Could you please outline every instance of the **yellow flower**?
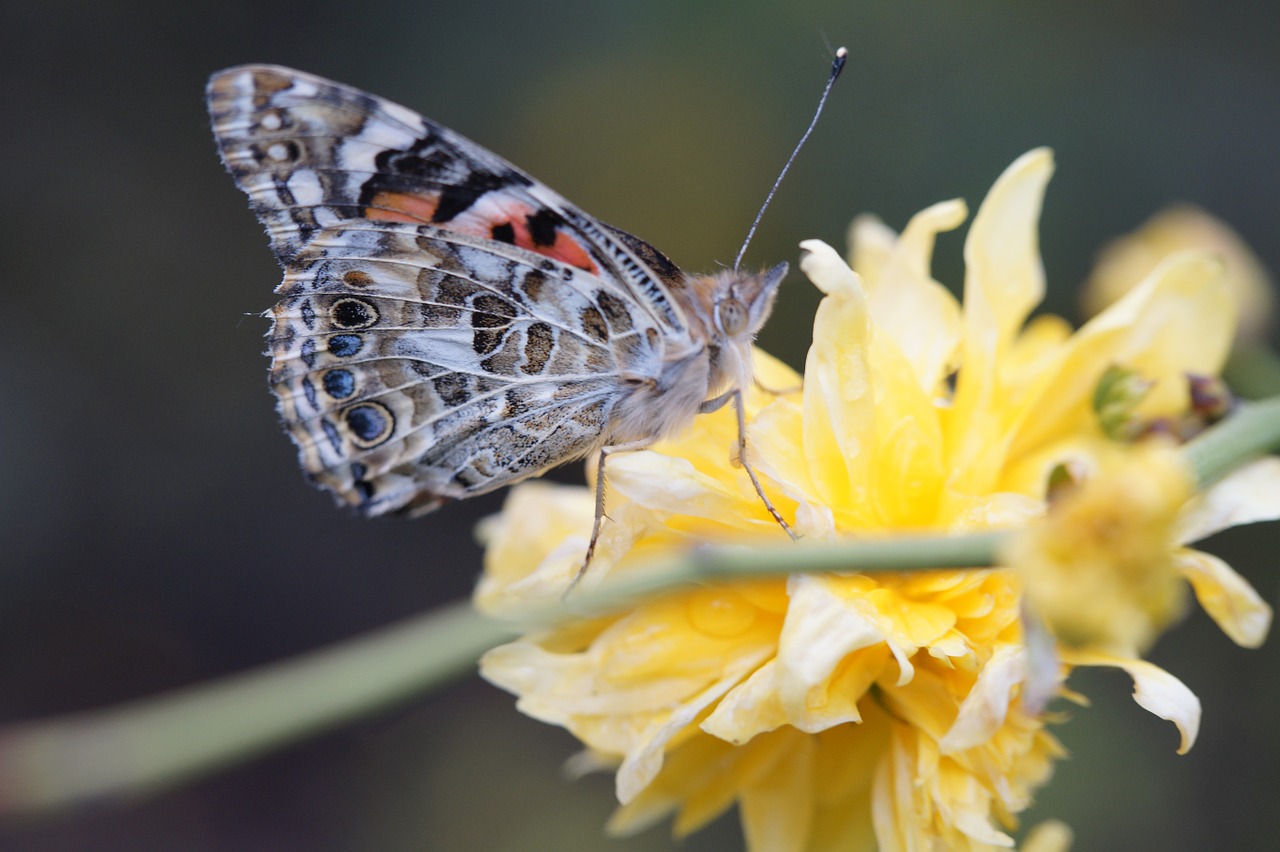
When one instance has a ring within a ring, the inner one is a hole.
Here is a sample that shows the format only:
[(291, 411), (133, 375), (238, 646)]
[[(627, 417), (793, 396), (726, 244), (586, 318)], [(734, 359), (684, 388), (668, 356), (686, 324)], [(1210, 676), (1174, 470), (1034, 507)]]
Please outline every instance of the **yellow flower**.
[[(610, 830), (630, 833), (674, 813), (676, 834), (691, 832), (736, 803), (751, 850), (988, 849), (1013, 845), (1008, 832), (1062, 754), (1042, 707), (1066, 671), (1023, 613), (1021, 577), (1014, 569), (793, 576), (786, 579), (727, 582), (676, 590), (621, 614), (561, 624), (491, 651), (481, 663), (484, 677), (517, 695), (521, 712), (568, 729), (588, 746), (577, 768), (615, 768), (619, 807)], [(1044, 288), (1035, 230), (1043, 191), (1053, 167), (1050, 153), (1038, 149), (1017, 160), (996, 183), (970, 226), (963, 307), (929, 273), (934, 236), (963, 222), (965, 205), (946, 201), (915, 216), (900, 236), (866, 218), (855, 224), (854, 271), (825, 243), (806, 241), (802, 269), (823, 292), (800, 393), (748, 393), (750, 453), (768, 492), (806, 541), (885, 535), (911, 530), (970, 531), (1018, 526), (1043, 516), (1051, 471), (1107, 446), (1090, 401), (1104, 371), (1121, 364), (1152, 383), (1137, 408), (1146, 417), (1178, 414), (1186, 408), (1186, 372), (1215, 375), (1232, 338), (1232, 306), (1212, 258), (1187, 254), (1172, 260), (1075, 335), (1055, 316), (1025, 322)], [(651, 558), (704, 541), (733, 547), (786, 539), (731, 456), (737, 428), (731, 411), (701, 416), (687, 434), (648, 450), (609, 459), (609, 518), (584, 587), (642, 567)], [(558, 600), (576, 571), (591, 528), (593, 499), (586, 489), (531, 482), (514, 489), (503, 512), (485, 524), (486, 570), (475, 599), (486, 610)], [(1175, 678), (1140, 660), (1093, 649), (1072, 662), (1121, 666), (1135, 678), (1137, 701), (1194, 736), (1199, 704)], [(1200, 530), (1275, 513), (1275, 492), (1254, 484), (1206, 507)], [(1195, 591), (1223, 612), (1255, 599), (1225, 564), (1203, 562)], [(764, 388), (799, 387), (801, 378), (767, 355), (757, 352), (757, 374)]]
[(1257, 257), (1231, 228), (1202, 210), (1190, 205), (1179, 205), (1167, 209), (1154, 216), (1133, 233), (1118, 239), (1105, 248), (1094, 271), (1082, 290), (1082, 302), (1087, 314), (1095, 314), (1116, 300), (1150, 273), (1160, 262), (1173, 253), (1190, 249), (1211, 251), (1224, 260), (1228, 285), (1241, 309), (1238, 335), (1245, 340), (1260, 340), (1265, 336), (1274, 306), (1273, 286), (1269, 276)]
[(1069, 827), (1060, 821), (1050, 820), (1039, 824), (1029, 831), (1022, 847), (1023, 852), (1062, 852), (1070, 847), (1073, 838), (1073, 834)]
[[(1098, 465), (1097, 470), (1075, 470), (1084, 481), (1051, 503), (1046, 521), (1021, 531), (1004, 550), (1003, 562), (1020, 570), (1029, 604), (1052, 628), (1055, 635), (1069, 644), (1131, 657), (1140, 655), (1184, 610), (1187, 579), (1196, 585), (1206, 609), (1239, 644), (1255, 648), (1265, 637), (1271, 621), (1271, 609), (1240, 577), (1210, 556), (1177, 546), (1186, 539), (1186, 512), (1203, 513), (1211, 503), (1219, 513), (1229, 503), (1239, 506), (1244, 501), (1272, 503), (1277, 499), (1262, 492), (1280, 482), (1276, 459), (1251, 465), (1191, 507), (1195, 481), (1172, 445), (1159, 440), (1124, 450), (1100, 445), (1090, 461)], [(1194, 538), (1216, 529), (1192, 531)], [(1255, 486), (1245, 487), (1250, 477), (1260, 480)]]
[(1047, 522), (1027, 528), (1005, 550), (1002, 561), (1022, 572), (1028, 602), (1038, 615), (1048, 621), (1057, 637), (1073, 645), (1095, 645), (1135, 657), (1148, 647), (1156, 634), (1182, 613), (1185, 587), (1174, 566), (1173, 543), (1179, 512), (1194, 492), (1194, 480), (1174, 449), (1163, 442), (1101, 454), (1102, 471), (1084, 474), (1084, 483), (1050, 505)]

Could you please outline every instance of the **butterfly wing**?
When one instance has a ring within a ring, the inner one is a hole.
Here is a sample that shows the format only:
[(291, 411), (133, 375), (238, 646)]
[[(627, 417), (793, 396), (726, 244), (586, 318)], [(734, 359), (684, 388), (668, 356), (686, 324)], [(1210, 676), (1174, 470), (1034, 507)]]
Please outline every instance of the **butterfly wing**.
[(599, 447), (611, 409), (637, 386), (657, 379), (674, 343), (692, 346), (679, 309), (668, 296), (685, 278), (663, 255), (635, 238), (598, 223), (493, 154), (402, 107), (315, 77), (270, 66), (248, 66), (217, 73), (209, 84), (209, 106), (221, 155), (268, 231), (285, 273), (271, 331), (272, 387), (305, 469), (322, 485), (366, 513), (431, 510), (445, 500), (491, 491)]

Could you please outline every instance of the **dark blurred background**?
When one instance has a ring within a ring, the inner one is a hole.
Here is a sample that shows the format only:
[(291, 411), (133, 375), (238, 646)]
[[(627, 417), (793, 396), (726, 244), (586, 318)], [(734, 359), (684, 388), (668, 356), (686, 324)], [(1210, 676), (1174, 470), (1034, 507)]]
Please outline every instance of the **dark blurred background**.
[[(11, 2), (0, 8), (3, 288), (14, 309), (0, 381), (0, 722), (89, 709), (198, 682), (348, 638), (469, 593), (481, 556), (468, 530), (502, 498), (481, 498), (412, 523), (349, 517), (304, 483), (266, 387), (262, 318), (279, 275), (260, 228), (216, 158), (201, 99), (208, 73), (245, 60), (290, 64), (409, 104), (493, 149), (607, 221), (642, 235), (694, 271), (729, 261), (782, 161), (807, 122), (835, 45), (849, 45), (850, 67), (747, 255), (754, 264), (796, 259), (798, 240), (818, 236), (839, 247), (852, 215), (873, 210), (899, 229), (922, 206), (959, 195), (975, 206), (1003, 167), (1032, 146), (1052, 145), (1059, 161), (1041, 228), (1052, 310), (1076, 317), (1075, 292), (1100, 246), (1172, 201), (1194, 201), (1234, 225), (1272, 270), (1280, 268), (1280, 6), (1270, 2), (1092, 0), (1051, 4), (988, 0), (910, 2), (379, 2), (239, 0), (94, 4)], [(511, 697), (475, 680), (174, 791), (123, 807), (103, 806), (0, 828), (2, 849), (59, 850), (643, 850), (671, 848), (666, 827), (620, 842), (600, 835), (613, 801), (610, 778), (563, 781), (558, 766), (576, 747), (570, 737), (516, 714)], [(1071, 683), (1094, 700), (1056, 730), (1072, 752), (1025, 822), (1058, 815), (1076, 828), (1079, 849), (1255, 848), (1273, 832), (1280, 779), (1280, 670), (1273, 640), (1259, 652), (1239, 650), (1197, 610), (1152, 653), (1202, 698), (1205, 720), (1195, 750), (1178, 758), (1174, 728), (1137, 708), (1122, 674), (1081, 671)], [(793, 272), (761, 344), (799, 366), (806, 350), (816, 290)], [(1228, 558), (1275, 603), (1277, 527), (1221, 535), (1209, 548)], [(730, 815), (684, 845), (690, 849), (738, 849), (736, 818)], [(960, 283), (960, 236), (940, 240), (937, 277)]]

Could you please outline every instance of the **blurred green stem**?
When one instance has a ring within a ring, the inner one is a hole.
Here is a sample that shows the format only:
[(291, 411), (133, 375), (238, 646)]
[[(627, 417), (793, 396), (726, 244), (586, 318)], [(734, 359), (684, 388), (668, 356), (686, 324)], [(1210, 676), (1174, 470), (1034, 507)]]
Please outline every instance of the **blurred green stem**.
[(0, 813), (46, 810), (107, 796), (139, 795), (230, 765), (345, 722), (421, 692), (426, 685), (443, 683), (471, 671), (481, 652), (513, 636), (510, 629), (478, 616), (462, 602), (325, 649), (243, 673), (99, 711), (10, 726), (0, 730)]
[(1236, 412), (1189, 442), (1183, 450), (1194, 470), (1200, 487), (1207, 487), (1243, 464), (1280, 446), (1280, 395), (1264, 400), (1242, 403)]
[[(470, 670), (484, 651), (520, 633), (515, 627), (481, 615), (462, 602), (308, 655), (171, 693), (89, 713), (9, 726), (0, 730), (0, 814), (54, 809), (93, 799), (144, 794), (250, 758), (437, 687)], [(831, 570), (864, 572), (990, 566), (1006, 533), (990, 532), (959, 536), (904, 536), (836, 542), (701, 548), (633, 572), (596, 589), (579, 588), (566, 602), (503, 613), (524, 626), (607, 612), (673, 586), (725, 579)], [(1280, 397), (1250, 403), (1188, 444), (1184, 452), (1204, 487), (1251, 459), (1280, 444)]]

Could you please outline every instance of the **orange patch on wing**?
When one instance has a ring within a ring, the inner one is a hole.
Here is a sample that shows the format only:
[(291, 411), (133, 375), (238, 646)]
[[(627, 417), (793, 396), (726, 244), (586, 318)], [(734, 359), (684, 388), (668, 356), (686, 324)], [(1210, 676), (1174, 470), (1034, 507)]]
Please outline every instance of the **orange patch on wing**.
[(366, 218), (379, 221), (415, 222), (430, 223), (439, 205), (439, 196), (389, 192), (385, 191), (375, 195), (365, 210)]
[[(571, 235), (558, 229), (551, 244), (540, 244), (535, 242), (529, 229), (528, 220), (533, 211), (528, 205), (514, 201), (495, 204), (499, 214), (486, 216), (473, 207), (448, 223), (434, 223), (433, 218), (439, 206), (440, 195), (383, 191), (374, 196), (365, 209), (365, 215), (369, 220), (434, 224), (447, 230), (493, 239), (495, 228), (510, 226), (514, 245), (598, 275), (599, 268), (583, 245)], [(492, 213), (495, 208), (491, 207), (486, 212)]]
[(592, 273), (598, 274), (599, 270), (594, 261), (589, 254), (579, 242), (564, 232), (557, 231), (554, 243), (550, 246), (533, 247), (534, 251), (565, 263), (585, 270)]
[(503, 211), (509, 218), (504, 222), (493, 222), (492, 226), (510, 225), (514, 235), (514, 244), (525, 249), (595, 274), (599, 273), (598, 267), (585, 248), (573, 237), (561, 230), (556, 229), (554, 241), (550, 244), (540, 244), (535, 242), (528, 226), (528, 218), (531, 213), (530, 208), (522, 204), (510, 204), (504, 206)]

